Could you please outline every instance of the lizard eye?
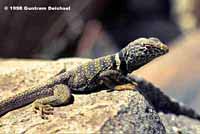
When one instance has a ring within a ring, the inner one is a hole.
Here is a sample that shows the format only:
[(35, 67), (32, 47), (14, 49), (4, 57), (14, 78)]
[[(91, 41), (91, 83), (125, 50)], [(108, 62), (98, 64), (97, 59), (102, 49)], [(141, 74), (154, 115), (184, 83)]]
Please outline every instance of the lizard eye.
[(142, 48), (139, 48), (139, 51), (144, 51), (146, 49)]
[(145, 47), (149, 50), (153, 48), (149, 45), (148, 45)]

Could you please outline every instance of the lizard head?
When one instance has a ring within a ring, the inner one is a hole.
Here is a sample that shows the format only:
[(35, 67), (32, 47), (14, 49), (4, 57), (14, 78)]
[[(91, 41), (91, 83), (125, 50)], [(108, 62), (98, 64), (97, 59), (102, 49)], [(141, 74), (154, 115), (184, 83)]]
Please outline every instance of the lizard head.
[(146, 64), (157, 57), (158, 57), (165, 54), (169, 51), (168, 47), (159, 40), (160, 39), (155, 38), (151, 37), (153, 38), (140, 38), (132, 42), (131, 42), (124, 48), (119, 52), (119, 57), (122, 63), (123, 68), (129, 73), (133, 71)]

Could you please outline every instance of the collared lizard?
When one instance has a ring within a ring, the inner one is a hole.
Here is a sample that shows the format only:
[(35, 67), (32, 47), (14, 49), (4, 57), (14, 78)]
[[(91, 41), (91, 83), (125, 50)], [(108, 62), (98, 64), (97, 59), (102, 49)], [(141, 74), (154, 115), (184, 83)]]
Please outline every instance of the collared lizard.
[[(46, 114), (52, 114), (53, 107), (63, 105), (68, 104), (72, 97), (72, 93), (80, 92), (78, 93), (94, 92), (101, 88), (98, 88), (103, 85), (107, 87), (112, 90), (117, 90), (132, 89), (132, 85), (135, 84), (134, 80), (129, 78), (128, 74), (146, 64), (156, 58), (167, 53), (169, 51), (168, 47), (164, 44), (157, 38), (140, 38), (130, 43), (118, 53), (98, 58), (88, 62), (80, 65), (72, 70), (66, 71), (65, 70), (59, 74), (45, 82), (16, 95), (7, 99), (0, 101), (0, 117), (10, 111), (18, 108), (24, 106), (33, 102), (33, 107), (35, 111), (39, 110), (41, 113), (41, 115), (44, 119)], [(122, 86), (115, 86), (117, 85), (124, 85)]]

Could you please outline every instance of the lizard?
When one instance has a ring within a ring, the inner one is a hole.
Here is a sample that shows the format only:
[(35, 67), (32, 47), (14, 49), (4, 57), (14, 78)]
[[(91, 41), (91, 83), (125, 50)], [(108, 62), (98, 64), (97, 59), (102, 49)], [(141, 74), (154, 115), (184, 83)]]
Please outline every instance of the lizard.
[[(97, 58), (82, 64), (72, 69), (67, 71), (65, 70), (57, 75), (51, 78), (43, 83), (37, 85), (29, 88), (23, 92), (17, 94), (4, 100), (0, 101), (0, 117), (8, 112), (32, 103), (34, 111), (39, 111), (42, 118), (46, 118), (45, 116), (52, 113), (53, 107), (63, 105), (69, 104), (73, 97), (72, 93), (85, 93), (96, 92), (102, 85), (112, 90), (121, 90), (132, 89), (132, 85), (136, 85), (135, 81), (126, 76), (132, 72), (138, 69), (156, 58), (168, 53), (169, 48), (157, 38), (153, 37), (149, 38), (140, 38), (135, 40), (131, 42), (117, 53)], [(125, 84), (125, 86), (115, 88), (116, 85)]]

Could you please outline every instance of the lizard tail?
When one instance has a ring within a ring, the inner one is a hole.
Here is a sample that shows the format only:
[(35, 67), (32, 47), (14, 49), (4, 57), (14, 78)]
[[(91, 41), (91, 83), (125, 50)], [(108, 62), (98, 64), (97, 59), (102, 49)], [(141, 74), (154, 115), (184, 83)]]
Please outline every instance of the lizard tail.
[(131, 74), (131, 79), (137, 82), (138, 86), (138, 90), (154, 107), (157, 112), (170, 113), (172, 113), (178, 115), (182, 115), (195, 119), (200, 120), (200, 114), (198, 113), (193, 109), (182, 104), (182, 103), (175, 101), (175, 99), (172, 99), (166, 95), (158, 88), (151, 83), (145, 80), (132, 75)]
[[(31, 103), (37, 99), (48, 96), (53, 95), (53, 89), (51, 88), (52, 86), (52, 84), (47, 85), (43, 86), (42, 84), (34, 88), (30, 88), (27, 90), (23, 92), (17, 94), (12, 97), (10, 97), (4, 100), (0, 101), (0, 117), (10, 111), (26, 105)], [(45, 89), (49, 88), (48, 89), (48, 90)]]
[(64, 83), (69, 79), (70, 75), (70, 74), (65, 72), (55, 76), (54, 78), (50, 78), (47, 82), (39, 84), (38, 86), (30, 88), (29, 89), (14, 96), (4, 100), (0, 101), (0, 117), (10, 111), (26, 105), (31, 103), (37, 99), (44, 98), (42, 97), (52, 96), (54, 91), (54, 88), (51, 88), (57, 84)]

